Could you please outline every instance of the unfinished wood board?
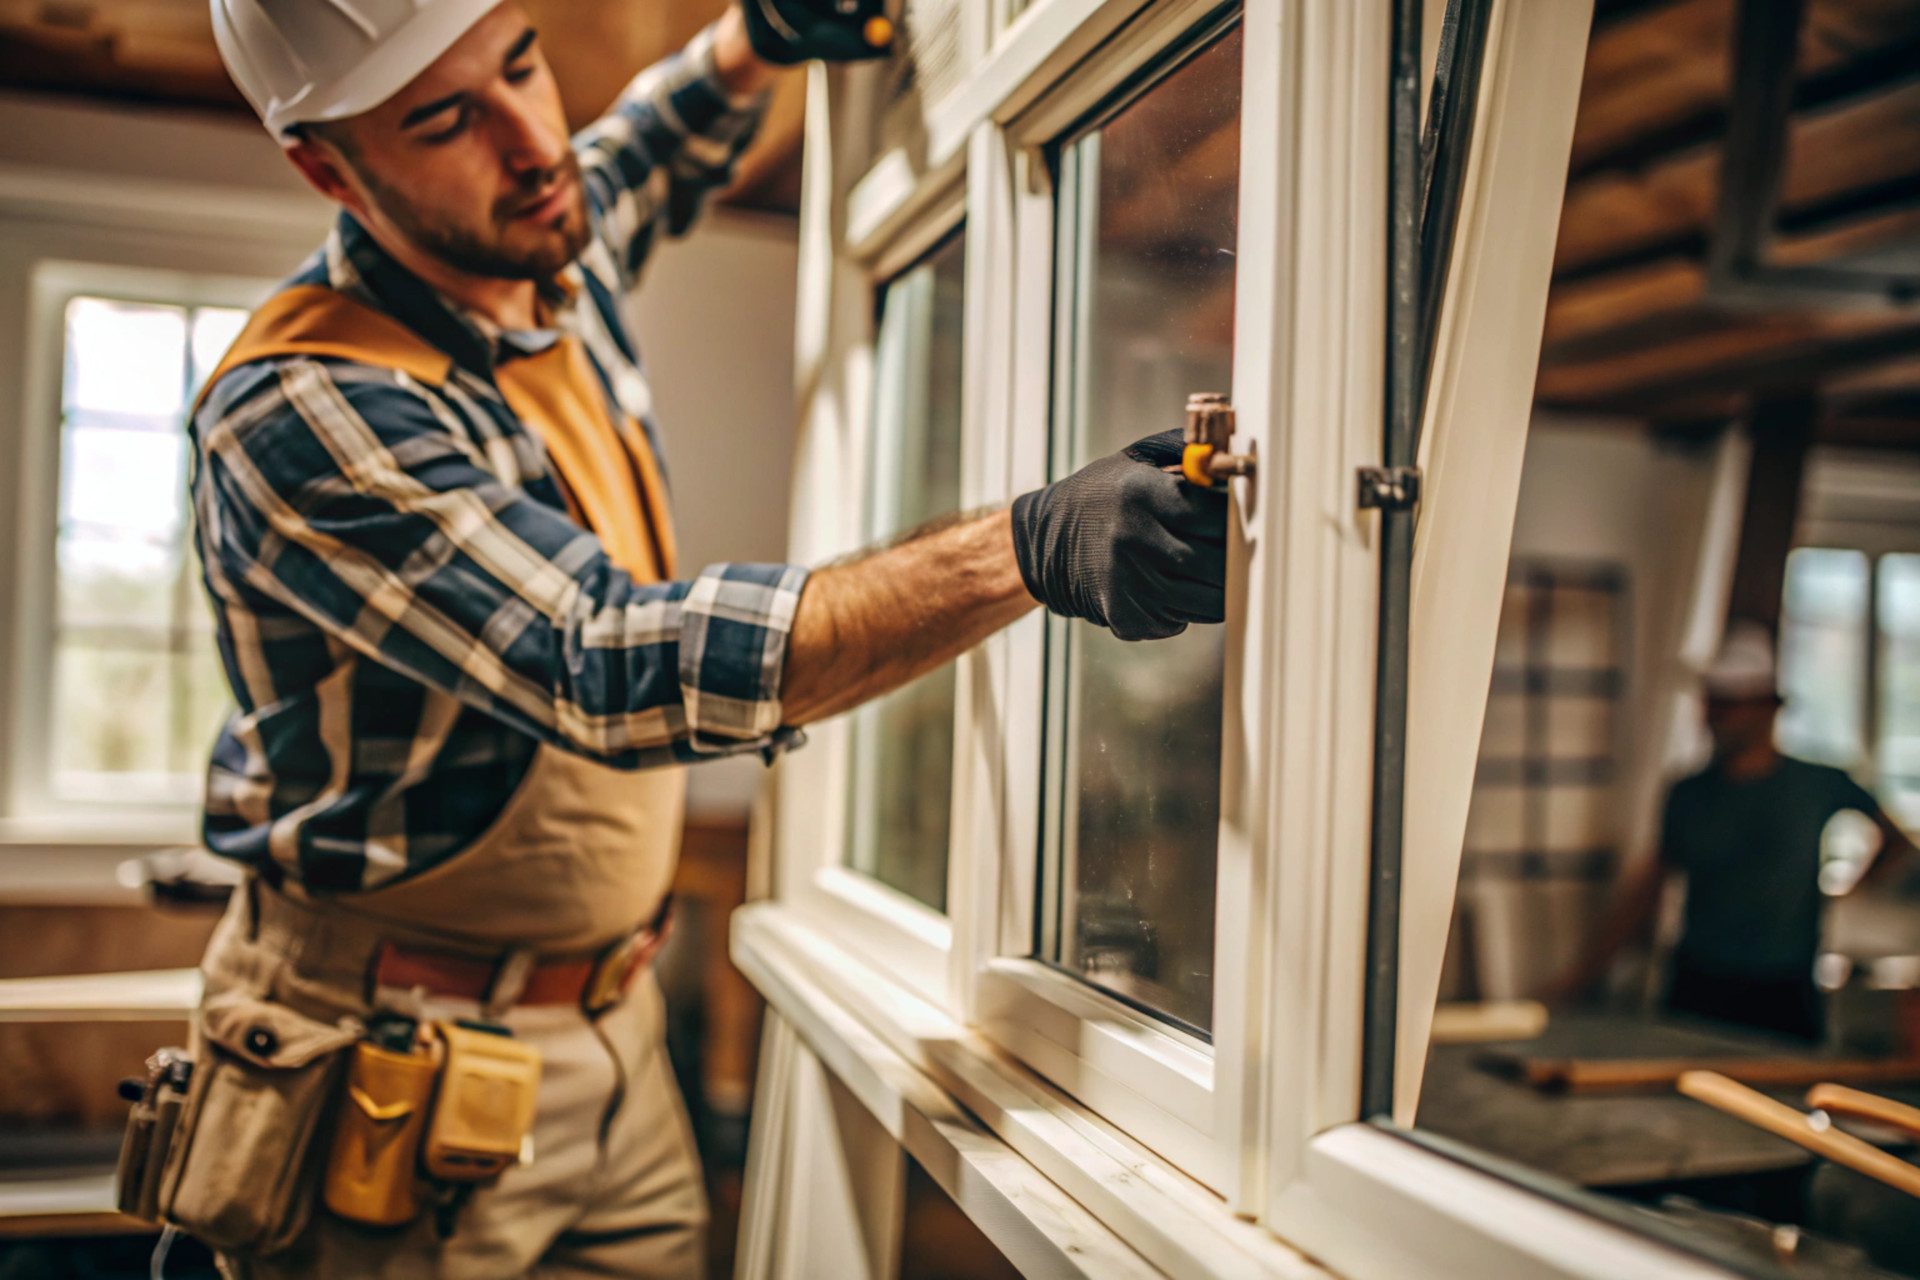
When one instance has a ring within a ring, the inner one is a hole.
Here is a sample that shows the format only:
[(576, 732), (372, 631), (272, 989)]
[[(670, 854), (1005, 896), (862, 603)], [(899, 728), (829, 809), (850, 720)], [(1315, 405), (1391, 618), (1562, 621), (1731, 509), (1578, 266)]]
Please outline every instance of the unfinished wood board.
[(1485, 1071), (1539, 1088), (1583, 1092), (1667, 1089), (1686, 1070), (1705, 1067), (1746, 1082), (1777, 1087), (1805, 1086), (1824, 1081), (1853, 1084), (1920, 1081), (1920, 1059), (1866, 1059), (1837, 1056), (1799, 1047), (1794, 1042), (1732, 1028), (1718, 1029), (1705, 1024), (1646, 1020), (1617, 1015), (1560, 1015), (1539, 1038), (1525, 1043), (1483, 1048), (1474, 1061)]

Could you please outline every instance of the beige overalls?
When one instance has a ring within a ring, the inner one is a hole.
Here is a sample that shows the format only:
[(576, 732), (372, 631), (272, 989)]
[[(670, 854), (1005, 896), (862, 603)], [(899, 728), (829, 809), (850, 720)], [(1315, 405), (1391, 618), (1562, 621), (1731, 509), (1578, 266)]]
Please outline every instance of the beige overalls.
[[(207, 1000), (235, 991), (259, 995), (318, 1020), (394, 1008), (426, 1018), (492, 1016), (541, 1052), (543, 1065), (531, 1162), (510, 1169), (461, 1208), (450, 1239), (438, 1239), (430, 1213), (406, 1227), (381, 1231), (344, 1222), (318, 1206), (291, 1249), (265, 1258), (223, 1257), (229, 1276), (434, 1277), (696, 1276), (703, 1273), (706, 1206), (688, 1120), (665, 1058), (661, 996), (650, 972), (637, 977), (625, 998), (595, 1017), (576, 1004), (516, 1004), (515, 977), (543, 959), (589, 956), (656, 916), (675, 870), (684, 806), (684, 770), (620, 771), (545, 745), (491, 828), (471, 847), (429, 871), (388, 888), (318, 899), (253, 880), (233, 901), (206, 954)], [(577, 340), (566, 337), (544, 353), (503, 364), (495, 376), (508, 404), (544, 443), (575, 516), (598, 535), (613, 561), (642, 583), (671, 578), (676, 557), (663, 483), (637, 423), (609, 421), (604, 397)], [(402, 325), (323, 286), (297, 286), (258, 310), (220, 369), (285, 354), (327, 355), (400, 370), (433, 387), (448, 379), (451, 360)], [(488, 1006), (423, 991), (372, 990), (368, 974), (382, 943), (441, 950), (500, 965)]]

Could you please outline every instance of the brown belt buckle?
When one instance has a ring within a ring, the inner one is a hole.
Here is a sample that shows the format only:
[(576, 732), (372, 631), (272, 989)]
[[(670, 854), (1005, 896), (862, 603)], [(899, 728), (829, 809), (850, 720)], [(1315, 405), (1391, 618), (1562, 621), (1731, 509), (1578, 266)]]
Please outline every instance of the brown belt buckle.
[(590, 1016), (597, 1016), (613, 1006), (624, 996), (629, 981), (638, 967), (636, 959), (650, 935), (647, 930), (640, 930), (612, 944), (598, 958), (582, 990), (581, 1003), (584, 1012)]
[(669, 893), (650, 922), (609, 946), (596, 961), (582, 992), (581, 1006), (589, 1016), (596, 1016), (618, 1003), (637, 974), (659, 952), (669, 934), (673, 912), (673, 896)]

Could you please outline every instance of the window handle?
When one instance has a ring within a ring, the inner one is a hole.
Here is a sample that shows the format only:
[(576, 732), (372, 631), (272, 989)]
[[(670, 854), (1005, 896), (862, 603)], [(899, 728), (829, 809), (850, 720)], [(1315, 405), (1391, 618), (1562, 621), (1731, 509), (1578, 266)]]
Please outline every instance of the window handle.
[(1236, 476), (1254, 476), (1257, 471), (1257, 458), (1251, 453), (1240, 455), (1229, 452), (1236, 419), (1235, 411), (1228, 397), (1220, 393), (1193, 393), (1187, 400), (1181, 473), (1190, 483), (1210, 488), (1221, 480)]

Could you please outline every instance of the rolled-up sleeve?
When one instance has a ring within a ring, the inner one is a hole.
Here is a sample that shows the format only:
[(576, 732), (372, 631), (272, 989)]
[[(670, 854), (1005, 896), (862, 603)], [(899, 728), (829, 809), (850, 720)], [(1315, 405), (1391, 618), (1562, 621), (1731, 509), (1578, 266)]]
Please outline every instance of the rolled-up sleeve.
[(683, 235), (697, 220), (710, 196), (731, 182), (737, 157), (750, 143), (764, 111), (766, 96), (738, 97), (730, 94), (716, 72), (713, 28), (708, 27), (679, 52), (637, 75), (607, 114), (578, 134), (574, 141), (601, 245), (623, 288), (633, 288), (660, 234)]
[(500, 483), (417, 385), (365, 368), (300, 359), (286, 363), (259, 393), (198, 430), (204, 462), (194, 488), (204, 543), (228, 577), (274, 600), (355, 651), (554, 745), (628, 768), (777, 747), (789, 738), (780, 725), (786, 642), (807, 571), (794, 565), (714, 565), (691, 581), (639, 584), (612, 562), (594, 535), (520, 489)]

